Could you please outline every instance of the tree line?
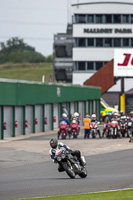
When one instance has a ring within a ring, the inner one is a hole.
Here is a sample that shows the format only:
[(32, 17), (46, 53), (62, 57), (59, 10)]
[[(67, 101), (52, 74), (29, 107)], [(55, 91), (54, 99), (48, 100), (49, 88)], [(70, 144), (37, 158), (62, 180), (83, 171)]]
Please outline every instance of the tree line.
[(34, 47), (32, 47), (24, 42), (23, 39), (21, 39), (17, 37), (13, 37), (5, 42), (6, 43), (2, 42), (0, 44), (0, 64), (9, 63), (25, 63), (23, 62), (32, 63), (37, 63), (48, 62), (52, 62), (52, 55), (50, 55), (47, 57), (43, 56), (41, 53), (37, 52), (36, 52)]

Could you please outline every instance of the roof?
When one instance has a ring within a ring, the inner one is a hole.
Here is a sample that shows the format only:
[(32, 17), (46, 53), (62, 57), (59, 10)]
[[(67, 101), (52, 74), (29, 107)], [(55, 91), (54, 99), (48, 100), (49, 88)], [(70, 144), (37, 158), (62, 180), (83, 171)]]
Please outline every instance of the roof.
[(133, 88), (131, 89), (124, 93), (127, 94), (133, 94)]
[(104, 1), (94, 2), (90, 2), (82, 3), (72, 4), (72, 6), (82, 5), (95, 4), (120, 4), (133, 5), (133, 3), (129, 2), (124, 1), (126, 2), (121, 1), (117, 1), (117, 2), (113, 0), (114, 1)]

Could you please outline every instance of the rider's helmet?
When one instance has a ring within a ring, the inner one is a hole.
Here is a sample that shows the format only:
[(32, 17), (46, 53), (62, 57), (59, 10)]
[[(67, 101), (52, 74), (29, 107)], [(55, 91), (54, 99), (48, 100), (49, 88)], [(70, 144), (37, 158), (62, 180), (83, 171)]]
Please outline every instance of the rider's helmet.
[(58, 144), (58, 140), (56, 138), (52, 138), (50, 141), (50, 145), (52, 149), (53, 147), (55, 149), (56, 148)]
[(130, 112), (130, 117), (133, 117), (133, 111)]
[(122, 116), (124, 115), (124, 111), (122, 109), (120, 112), (121, 117)]
[(113, 115), (114, 115), (114, 118), (117, 118), (118, 115), (115, 111)]
[(79, 113), (77, 112), (75, 112), (74, 115), (75, 118), (79, 118)]
[(96, 120), (96, 114), (92, 114), (91, 117), (93, 120)]
[(64, 113), (62, 114), (62, 118), (67, 119), (67, 115), (68, 114)]

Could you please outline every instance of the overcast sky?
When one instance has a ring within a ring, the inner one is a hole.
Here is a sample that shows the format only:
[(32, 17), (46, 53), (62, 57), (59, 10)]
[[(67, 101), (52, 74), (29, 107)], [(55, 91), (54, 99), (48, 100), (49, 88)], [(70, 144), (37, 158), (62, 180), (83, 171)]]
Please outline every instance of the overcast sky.
[[(90, 0), (35, 0), (0, 0), (0, 42), (4, 42), (13, 37), (18, 37), (25, 40), (23, 41), (31, 46), (35, 47), (36, 51), (40, 52), (45, 56), (52, 54), (53, 36), (57, 33), (62, 33), (66, 32), (67, 22), (71, 22), (71, 12), (70, 5), (75, 3), (90, 2)], [(92, 0), (91, 2), (96, 2), (100, 0)], [(133, 0), (128, 0), (128, 2), (133, 2)], [(100, 1), (109, 1), (107, 0), (102, 0)], [(116, 1), (121, 1), (119, 0), (113, 0)], [(127, 2), (127, 0), (124, 1)], [(120, 0), (123, 1), (125, 0)]]

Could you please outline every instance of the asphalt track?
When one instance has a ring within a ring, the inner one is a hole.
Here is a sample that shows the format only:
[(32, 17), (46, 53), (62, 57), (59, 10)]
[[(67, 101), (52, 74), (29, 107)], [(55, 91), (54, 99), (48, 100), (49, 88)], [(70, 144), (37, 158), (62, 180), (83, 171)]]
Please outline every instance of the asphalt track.
[[(28, 152), (27, 150), (20, 148), (15, 149), (8, 145), (3, 146), (5, 147), (0, 147), (0, 200), (5, 200), (21, 198), (40, 197), (45, 196), (49, 196), (71, 194), (84, 193), (101, 191), (118, 189), (133, 188), (133, 149), (124, 150), (101, 154), (86, 156), (87, 163), (86, 167), (88, 172), (87, 178), (83, 179), (79, 178), (78, 176), (74, 179), (70, 179), (65, 172), (59, 173), (57, 170), (57, 165), (53, 163), (50, 159), (48, 155), (40, 153), (32, 152)], [(28, 139), (31, 142), (44, 139), (47, 140), (53, 136), (51, 135), (47, 135), (45, 136), (40, 136), (21, 140), (21, 142), (27, 142), (28, 145)], [(106, 143), (106, 139), (100, 139), (102, 140)], [(13, 145), (18, 141), (15, 141), (15, 143), (11, 142)], [(84, 140), (79, 140), (83, 143)], [(94, 140), (98, 141), (99, 139)]]

